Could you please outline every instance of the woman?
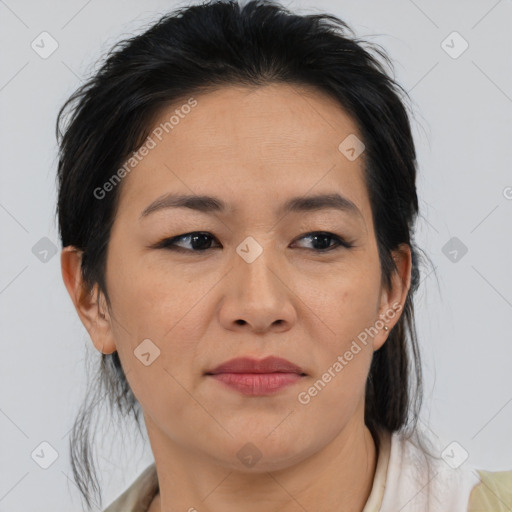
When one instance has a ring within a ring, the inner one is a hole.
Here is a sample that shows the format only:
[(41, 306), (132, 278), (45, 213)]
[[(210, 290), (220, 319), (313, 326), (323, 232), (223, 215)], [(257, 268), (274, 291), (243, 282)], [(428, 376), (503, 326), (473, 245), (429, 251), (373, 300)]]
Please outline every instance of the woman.
[[(412, 299), (419, 283), (419, 257), (412, 237), (418, 210), (415, 151), (407, 113), (398, 94), (401, 90), (374, 56), (351, 36), (347, 24), (330, 15), (297, 16), (272, 2), (249, 2), (242, 8), (235, 2), (214, 2), (173, 11), (140, 35), (120, 44), (95, 76), (69, 99), (59, 114), (58, 126), (67, 107), (74, 106), (69, 123), (60, 138), (58, 217), (63, 248), (61, 259), (63, 279), (78, 313), (103, 361), (95, 401), (105, 393), (120, 413), (143, 416), (155, 461), (106, 511), (309, 511), (511, 510), (512, 472), (492, 473), (470, 469), (457, 445), (442, 456), (415, 431), (421, 399), (421, 376)], [(85, 406), (76, 422), (71, 443), (73, 474), (90, 510), (94, 500), (94, 468), (89, 462), (89, 408)]]

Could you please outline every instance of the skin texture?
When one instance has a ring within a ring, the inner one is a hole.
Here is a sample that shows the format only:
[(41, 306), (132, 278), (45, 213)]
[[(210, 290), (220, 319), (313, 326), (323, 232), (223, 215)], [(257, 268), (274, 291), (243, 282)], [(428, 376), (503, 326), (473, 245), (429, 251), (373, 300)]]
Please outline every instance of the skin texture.
[[(106, 281), (113, 308), (109, 311), (102, 296), (83, 292), (80, 273), (80, 254), (68, 246), (61, 254), (62, 276), (78, 313), (96, 348), (106, 354), (118, 350), (129, 384), (142, 407), (159, 479), (160, 493), (151, 505), (151, 512), (177, 510), (266, 512), (330, 511), (361, 511), (371, 490), (377, 456), (374, 441), (364, 423), (364, 391), (372, 355), (386, 340), (387, 332), (382, 328), (307, 405), (298, 402), (298, 394), (309, 389), (350, 347), (357, 335), (399, 304), (403, 306), (410, 284), (411, 258), (407, 244), (393, 254), (398, 268), (389, 291), (381, 287), (380, 267), (368, 193), (364, 184), (362, 156), (351, 162), (337, 148), (349, 134), (358, 134), (357, 126), (336, 101), (311, 88), (279, 84), (256, 88), (229, 86), (195, 97), (198, 103), (123, 180), (121, 198), (108, 249)], [(270, 354), (283, 357), (302, 367), (307, 376), (272, 396), (247, 397), (204, 375), (206, 371), (236, 356), (264, 357)], [(139, 220), (140, 214), (153, 200), (168, 192), (212, 195), (225, 200), (234, 211), (208, 213), (182, 208), (163, 209)], [(361, 213), (354, 215), (332, 209), (276, 215), (275, 209), (290, 197), (336, 192), (353, 201)], [(200, 253), (189, 237), (180, 240), (183, 253), (149, 247), (163, 239), (196, 231), (211, 233), (210, 249)], [(355, 245), (322, 253), (320, 249), (336, 241), (316, 242), (305, 235), (318, 231), (330, 232)], [(160, 349), (160, 355), (147, 367), (133, 354), (138, 345), (148, 337)], [(248, 264), (235, 250), (250, 235), (264, 250), (256, 260)], [(262, 456), (253, 467), (244, 466), (236, 453), (251, 442)], [(154, 126), (168, 119), (179, 104), (162, 110)], [(401, 311), (385, 322), (391, 330), (399, 318)]]

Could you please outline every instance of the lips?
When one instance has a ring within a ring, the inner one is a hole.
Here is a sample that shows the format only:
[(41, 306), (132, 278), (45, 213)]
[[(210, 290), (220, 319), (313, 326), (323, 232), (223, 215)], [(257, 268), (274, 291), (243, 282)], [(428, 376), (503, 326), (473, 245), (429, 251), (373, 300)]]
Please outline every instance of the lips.
[(295, 373), (299, 375), (306, 375), (302, 368), (287, 360), (279, 357), (270, 356), (261, 360), (245, 357), (232, 359), (223, 363), (215, 368), (206, 372), (206, 375), (214, 375), (226, 373), (233, 374), (258, 374), (281, 373)]
[(302, 380), (307, 375), (300, 367), (285, 359), (272, 356), (259, 360), (246, 357), (229, 360), (205, 374), (225, 387), (248, 396), (258, 397), (272, 396)]

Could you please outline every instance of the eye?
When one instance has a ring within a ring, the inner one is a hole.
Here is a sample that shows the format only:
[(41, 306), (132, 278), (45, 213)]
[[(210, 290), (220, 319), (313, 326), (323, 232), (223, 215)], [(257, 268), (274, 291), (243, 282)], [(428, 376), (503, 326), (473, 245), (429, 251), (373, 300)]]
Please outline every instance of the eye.
[[(218, 241), (215, 237), (207, 232), (191, 232), (174, 237), (165, 239), (159, 242), (152, 247), (157, 249), (164, 248), (171, 250), (189, 252), (203, 252), (216, 247), (211, 247), (212, 241)], [(326, 252), (343, 247), (348, 249), (354, 246), (342, 238), (330, 232), (311, 232), (299, 238), (298, 240), (310, 240), (314, 246), (313, 251), (318, 252)]]
[[(342, 247), (349, 249), (354, 245), (346, 241), (342, 238), (332, 233), (328, 232), (312, 232), (303, 236), (298, 240), (305, 239), (309, 239), (313, 244), (317, 246), (314, 250), (317, 252), (325, 252), (333, 250)], [(332, 241), (335, 244), (331, 244)]]
[[(210, 246), (212, 240), (216, 238), (206, 232), (192, 232), (171, 238), (165, 239), (158, 243), (152, 248), (166, 248), (171, 250), (191, 252), (203, 252), (211, 248)], [(183, 248), (183, 247), (177, 244), (183, 240), (186, 241), (184, 245), (192, 246), (192, 249)]]

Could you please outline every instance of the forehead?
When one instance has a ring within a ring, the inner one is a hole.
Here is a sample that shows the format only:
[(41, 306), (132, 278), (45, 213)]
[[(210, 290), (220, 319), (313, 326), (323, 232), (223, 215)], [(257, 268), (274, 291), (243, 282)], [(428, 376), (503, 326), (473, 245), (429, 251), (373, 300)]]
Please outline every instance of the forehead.
[(193, 97), (196, 106), (184, 108), (192, 103), (186, 99), (160, 111), (151, 128), (152, 148), (125, 178), (120, 208), (138, 209), (138, 215), (153, 201), (166, 192), (213, 195), (228, 198), (226, 202), (239, 212), (245, 205), (281, 202), (292, 196), (306, 195), (318, 192), (337, 192), (351, 200), (365, 213), (369, 206), (362, 173), (364, 153), (355, 160), (348, 159), (338, 146), (349, 137), (362, 138), (355, 123), (336, 100), (311, 87), (283, 84), (273, 84), (262, 87), (229, 86)]

